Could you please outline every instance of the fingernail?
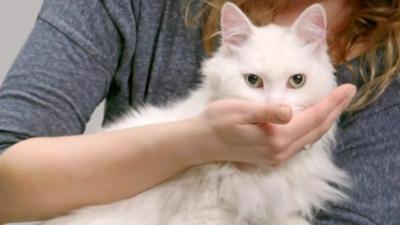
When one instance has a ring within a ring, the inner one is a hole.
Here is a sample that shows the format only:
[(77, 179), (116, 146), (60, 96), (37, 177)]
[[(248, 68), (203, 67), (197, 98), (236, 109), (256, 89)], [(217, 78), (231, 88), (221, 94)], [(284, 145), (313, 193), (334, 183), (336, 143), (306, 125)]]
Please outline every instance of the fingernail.
[(348, 98), (348, 99), (344, 105), (343, 109), (346, 109), (348, 107), (350, 107), (348, 106), (352, 103), (351, 99), (353, 98)]
[(356, 89), (352, 89), (347, 95), (347, 98), (351, 100), (352, 99), (353, 99), (356, 94), (357, 90), (356, 92)]
[(348, 94), (346, 102), (344, 108), (346, 108), (351, 104), (354, 97), (356, 93), (356, 91), (353, 91)]

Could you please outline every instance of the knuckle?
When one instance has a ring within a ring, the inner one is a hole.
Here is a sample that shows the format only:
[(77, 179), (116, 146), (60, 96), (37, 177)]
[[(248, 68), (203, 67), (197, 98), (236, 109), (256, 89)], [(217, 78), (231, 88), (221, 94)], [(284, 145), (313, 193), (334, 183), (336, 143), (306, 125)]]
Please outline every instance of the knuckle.
[(275, 152), (282, 152), (286, 150), (288, 146), (288, 143), (285, 141), (281, 140), (277, 140), (271, 143), (271, 144), (274, 151)]
[(317, 124), (321, 124), (324, 120), (325, 122), (326, 117), (326, 113), (323, 109), (315, 107), (315, 108), (312, 109), (312, 111), (310, 111), (310, 116), (311, 114), (314, 123)]
[(270, 162), (271, 166), (272, 166), (276, 167), (280, 165), (287, 160), (286, 156), (283, 154), (278, 154), (274, 156), (273, 156), (271, 160), (270, 158)]
[(271, 121), (272, 117), (271, 119), (271, 115), (269, 111), (262, 111), (258, 113), (258, 118), (259, 116), (260, 121), (266, 122)]
[(217, 110), (218, 110), (219, 106), (220, 108), (220, 103), (217, 101), (213, 101), (215, 102), (212, 102), (207, 106), (206, 111), (207, 113), (211, 113)]
[(318, 128), (318, 132), (321, 134), (323, 134), (327, 132), (329, 130), (330, 126), (329, 124), (325, 123), (323, 124)]
[(283, 161), (278, 159), (274, 159), (269, 161), (269, 165), (274, 168), (275, 168), (279, 167), (282, 163)]
[(278, 155), (278, 159), (281, 163), (287, 161), (289, 157), (288, 156), (287, 154), (282, 154), (284, 153)]
[(276, 168), (280, 166), (280, 163), (275, 161), (271, 161), (273, 162), (270, 162), (267, 164), (273, 168)]
[(323, 133), (325, 133), (329, 130), (330, 126), (329, 124), (323, 124), (322, 129)]
[(213, 119), (221, 117), (221, 115), (227, 114), (226, 113), (226, 107), (224, 102), (221, 101), (223, 100), (219, 100), (217, 101), (211, 102), (207, 107), (203, 113), (203, 114), (206, 118)]
[(323, 112), (317, 112), (316, 114), (315, 112), (313, 119), (314, 117), (314, 121), (316, 124), (320, 124), (324, 122), (325, 118), (323, 114), (321, 113)]
[(261, 158), (260, 156), (261, 159), (266, 161), (267, 162), (272, 159), (270, 152), (268, 151), (263, 151), (261, 155), (260, 154)]

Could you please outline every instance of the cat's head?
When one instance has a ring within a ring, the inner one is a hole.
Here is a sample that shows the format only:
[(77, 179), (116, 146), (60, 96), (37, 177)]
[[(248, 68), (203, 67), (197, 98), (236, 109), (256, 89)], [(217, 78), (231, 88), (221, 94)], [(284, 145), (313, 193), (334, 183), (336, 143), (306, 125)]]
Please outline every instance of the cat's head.
[(319, 4), (315, 4), (307, 8), (290, 27), (283, 27), (272, 24), (262, 27), (256, 27), (238, 7), (231, 3), (226, 3), (223, 7), (221, 14), (221, 45), (212, 57), (203, 63), (203, 73), (209, 86), (215, 94), (215, 98), (238, 98), (266, 102), (282, 102), (290, 105), (296, 111), (301, 110), (315, 103), (330, 92), (336, 85), (334, 74), (334, 69), (327, 54), (326, 35), (326, 14), (324, 8)]

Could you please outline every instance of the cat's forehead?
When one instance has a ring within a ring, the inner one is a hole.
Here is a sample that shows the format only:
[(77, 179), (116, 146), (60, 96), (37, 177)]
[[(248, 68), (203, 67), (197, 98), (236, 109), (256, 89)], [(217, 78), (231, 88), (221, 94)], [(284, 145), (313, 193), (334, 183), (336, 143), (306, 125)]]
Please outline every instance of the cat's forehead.
[(256, 32), (251, 38), (249, 42), (250, 46), (250, 50), (252, 50), (257, 53), (266, 57), (270, 56), (273, 57), (295, 57), (293, 58), (304, 56), (310, 54), (307, 48), (302, 44), (300, 40), (297, 36), (290, 32), (290, 29), (286, 27), (279, 27), (274, 25), (270, 25), (265, 27), (259, 28), (254, 32)]
[(273, 70), (277, 72), (281, 70), (291, 70), (296, 71), (306, 67), (306, 65), (311, 59), (315, 57), (307, 46), (304, 46), (295, 35), (291, 34), (289, 28), (275, 26), (274, 24), (254, 30), (256, 33), (252, 36), (245, 47), (240, 52), (240, 59), (244, 67), (248, 67), (257, 70)]

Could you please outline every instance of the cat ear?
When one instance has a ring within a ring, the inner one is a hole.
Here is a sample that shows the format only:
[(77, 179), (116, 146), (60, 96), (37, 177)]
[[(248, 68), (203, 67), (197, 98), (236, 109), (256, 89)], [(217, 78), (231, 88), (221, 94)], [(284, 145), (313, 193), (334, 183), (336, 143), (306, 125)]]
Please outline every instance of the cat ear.
[(291, 27), (291, 31), (294, 33), (306, 43), (304, 44), (315, 44), (318, 50), (319, 49), (326, 46), (326, 33), (327, 23), (326, 12), (324, 8), (321, 4), (314, 4), (309, 7), (303, 11), (303, 12), (297, 19)]
[(221, 29), (223, 44), (225, 44), (238, 47), (245, 43), (249, 38), (252, 32), (253, 26), (252, 24), (245, 14), (234, 4), (229, 2), (224, 4), (221, 13), (221, 22), (220, 20)]

